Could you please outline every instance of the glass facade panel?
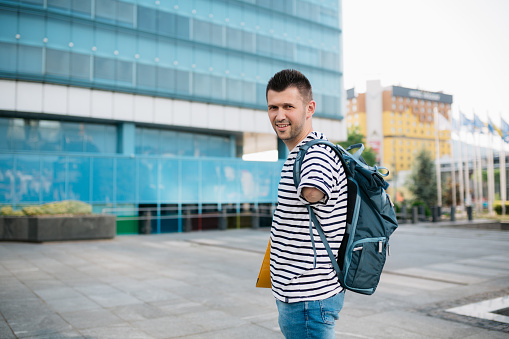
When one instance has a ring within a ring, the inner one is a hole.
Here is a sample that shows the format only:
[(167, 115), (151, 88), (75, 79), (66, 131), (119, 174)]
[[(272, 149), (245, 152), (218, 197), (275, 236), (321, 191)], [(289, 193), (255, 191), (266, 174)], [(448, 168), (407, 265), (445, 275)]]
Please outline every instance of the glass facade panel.
[(10, 203), (14, 201), (14, 184), (15, 180), (14, 176), (16, 172), (14, 165), (14, 156), (4, 154), (0, 154), (0, 203)]
[(180, 161), (173, 159), (161, 159), (160, 161), (161, 181), (159, 187), (159, 192), (161, 201), (165, 203), (177, 203), (180, 201), (179, 188), (181, 186), (179, 171)]
[(0, 71), (2, 70), (11, 73), (16, 73), (17, 69), (17, 45), (9, 43), (4, 43), (0, 42), (0, 49), (3, 53), (0, 53)]
[(116, 158), (116, 182), (116, 198), (115, 196), (117, 202), (132, 202), (136, 201), (136, 187), (134, 183), (138, 182), (137, 181), (136, 174), (136, 159), (124, 158)]
[(66, 174), (66, 182), (67, 186), (66, 195), (66, 199), (80, 200), (86, 202), (90, 202), (91, 178), (91, 159), (86, 157), (67, 157), (67, 164), (68, 168)]
[(199, 182), (203, 181), (201, 175), (201, 162), (194, 160), (186, 160), (181, 160), (181, 178), (182, 182), (185, 182), (185, 189), (182, 190), (181, 195), (181, 199), (182, 203), (195, 203), (201, 200), (200, 193), (200, 187)]
[(114, 186), (110, 184), (114, 181), (114, 159), (110, 158), (94, 158), (92, 164), (92, 178), (93, 184), (92, 201), (96, 203), (109, 203), (115, 201), (114, 197), (113, 188)]
[(46, 53), (46, 74), (52, 75), (63, 76), (69, 76), (70, 72), (70, 53), (62, 51), (47, 48)]
[(158, 159), (144, 158), (138, 162), (138, 176), (139, 180), (138, 184), (139, 200), (140, 202), (144, 202), (151, 203), (158, 200), (157, 188), (158, 186)]
[(15, 183), (14, 188), (15, 195), (14, 202), (39, 202), (40, 186), (40, 162), (38, 157), (25, 157), (21, 156), (16, 159)]
[(42, 202), (52, 202), (66, 199), (66, 170), (67, 162), (65, 157), (51, 156), (41, 156), (41, 176)]
[(18, 48), (17, 60), (18, 58), (17, 71), (20, 73), (24, 73), (38, 75), (42, 75), (42, 66), (43, 62), (42, 57), (42, 48), (29, 46), (25, 45), (19, 45)]

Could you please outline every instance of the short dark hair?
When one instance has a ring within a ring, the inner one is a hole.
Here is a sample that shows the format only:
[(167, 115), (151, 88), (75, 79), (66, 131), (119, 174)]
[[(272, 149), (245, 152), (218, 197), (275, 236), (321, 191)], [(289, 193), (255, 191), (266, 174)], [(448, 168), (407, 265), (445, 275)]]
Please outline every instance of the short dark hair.
[(307, 102), (313, 100), (312, 87), (308, 79), (300, 72), (296, 70), (292, 69), (285, 69), (275, 74), (269, 81), (266, 88), (266, 100), (269, 89), (277, 92), (281, 92), (285, 90), (290, 87), (296, 87), (303, 99)]

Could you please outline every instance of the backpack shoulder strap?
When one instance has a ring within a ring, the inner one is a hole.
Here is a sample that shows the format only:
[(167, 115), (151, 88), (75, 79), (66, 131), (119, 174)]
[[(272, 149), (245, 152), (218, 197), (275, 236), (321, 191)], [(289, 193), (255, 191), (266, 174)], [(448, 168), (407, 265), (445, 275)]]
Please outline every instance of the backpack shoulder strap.
[(293, 173), (294, 185), (298, 188), (300, 181), (300, 175), (303, 159), (309, 148), (315, 145), (319, 144), (323, 144), (329, 146), (338, 156), (348, 177), (351, 174), (349, 168), (348, 168), (343, 156), (342, 151), (331, 142), (326, 140), (320, 139), (313, 139), (300, 147), (299, 151), (296, 157), (293, 169)]

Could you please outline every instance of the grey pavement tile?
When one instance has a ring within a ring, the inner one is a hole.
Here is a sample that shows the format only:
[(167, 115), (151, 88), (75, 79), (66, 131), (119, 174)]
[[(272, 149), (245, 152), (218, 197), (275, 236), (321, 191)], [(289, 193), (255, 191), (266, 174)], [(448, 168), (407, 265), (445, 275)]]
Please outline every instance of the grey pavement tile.
[(133, 326), (147, 333), (155, 338), (174, 338), (188, 336), (194, 334), (203, 333), (207, 331), (207, 328), (202, 326), (190, 323), (187, 321), (177, 317), (164, 317), (162, 318), (155, 319), (133, 322), (131, 323)]
[(84, 329), (105, 326), (119, 324), (124, 324), (125, 322), (117, 316), (108, 310), (102, 309), (95, 309), (91, 310), (87, 310), (72, 312), (60, 313), (60, 316), (68, 322), (74, 328), (79, 330)]
[(168, 313), (157, 307), (149, 304), (137, 304), (135, 305), (122, 306), (113, 308), (109, 310), (119, 317), (128, 322), (159, 318), (164, 317), (169, 315)]
[(76, 298), (83, 297), (83, 294), (70, 287), (64, 286), (57, 286), (53, 287), (48, 287), (39, 289), (35, 289), (34, 292), (40, 297), (46, 301), (50, 300), (68, 298)]
[(98, 304), (106, 308), (110, 308), (113, 307), (127, 305), (140, 304), (144, 302), (140, 300), (123, 292), (118, 291), (106, 294), (90, 294), (88, 297)]
[(195, 312), (184, 314), (178, 317), (187, 321), (193, 325), (205, 327), (208, 331), (215, 331), (215, 330), (241, 326), (247, 324), (246, 321), (238, 317), (226, 313), (219, 310), (207, 310), (203, 310), (199, 312)]
[(44, 312), (39, 311), (37, 312), (30, 312), (30, 314), (17, 317), (15, 319), (9, 320), (9, 324), (16, 336), (20, 338), (33, 337), (48, 336), (53, 333), (64, 332), (72, 330), (71, 326), (59, 316), (48, 311)]
[(14, 339), (16, 338), (12, 330), (7, 323), (0, 314), (0, 338), (5, 339)]
[(164, 290), (158, 288), (146, 287), (148, 288), (129, 291), (125, 292), (129, 294), (138, 299), (148, 303), (152, 302), (177, 299), (180, 297), (177, 294)]
[(76, 297), (57, 299), (51, 299), (46, 301), (49, 306), (57, 313), (64, 313), (82, 311), (90, 310), (94, 310), (102, 308), (101, 306), (96, 303), (85, 296), (79, 296), (81, 297)]
[(247, 324), (239, 327), (234, 327), (220, 330), (212, 331), (208, 331), (207, 333), (194, 335), (186, 336), (187, 339), (240, 339), (238, 338), (247, 339), (257, 339), (261, 338), (268, 339), (284, 339), (284, 337), (279, 330), (273, 330), (269, 329), (253, 324)]
[(34, 336), (26, 337), (23, 338), (25, 339), (82, 339), (86, 338), (77, 331), (73, 330), (70, 331), (59, 332), (45, 333), (39, 333)]
[(154, 337), (139, 329), (127, 324), (123, 325), (103, 326), (82, 330), (80, 331), (85, 339), (154, 339)]

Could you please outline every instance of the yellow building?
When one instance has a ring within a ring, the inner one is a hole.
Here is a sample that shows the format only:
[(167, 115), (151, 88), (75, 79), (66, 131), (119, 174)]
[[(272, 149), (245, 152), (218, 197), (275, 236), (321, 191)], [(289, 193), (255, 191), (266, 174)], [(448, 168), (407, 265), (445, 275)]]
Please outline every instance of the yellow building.
[[(392, 179), (393, 175), (410, 170), (416, 153), (424, 147), (435, 159), (436, 152), (435, 139), (435, 128), (438, 128), (439, 152), (440, 157), (451, 155), (450, 139), (451, 135), (448, 123), (451, 112), (452, 96), (439, 92), (430, 92), (396, 86), (382, 87), (379, 81), (367, 81), (366, 93), (356, 94), (353, 88), (347, 91), (347, 110), (346, 121), (349, 129), (356, 127), (360, 133), (366, 136), (366, 143), (378, 153), (377, 162), (391, 171), (388, 179)], [(438, 121), (435, 125), (435, 109), (437, 113)]]

